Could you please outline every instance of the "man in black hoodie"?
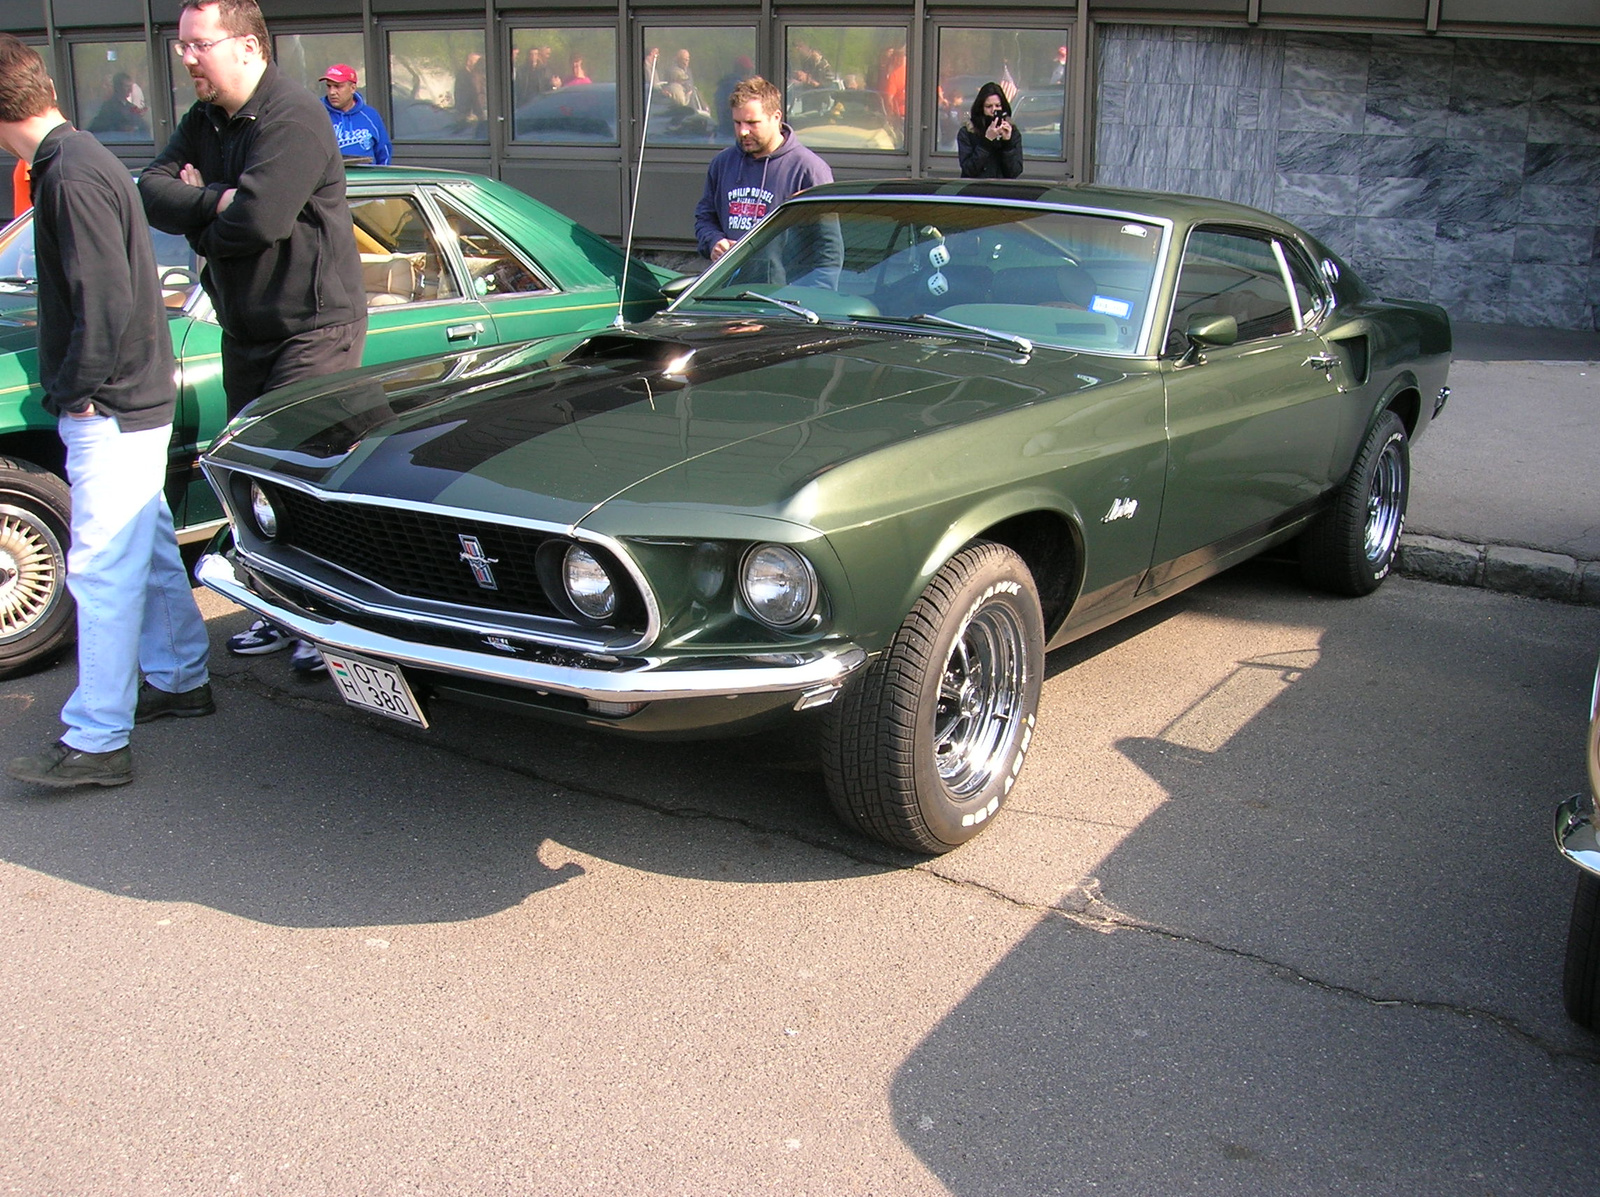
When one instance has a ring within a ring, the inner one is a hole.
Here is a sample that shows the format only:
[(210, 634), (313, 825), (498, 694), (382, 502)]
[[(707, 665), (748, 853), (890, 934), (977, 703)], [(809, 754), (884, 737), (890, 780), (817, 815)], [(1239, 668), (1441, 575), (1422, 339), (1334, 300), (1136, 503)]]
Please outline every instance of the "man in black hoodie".
[[(367, 318), (359, 258), (348, 208), (343, 161), (322, 103), (272, 64), (270, 38), (256, 0), (182, 0), (177, 48), (195, 85), (197, 101), (182, 118), (169, 144), (142, 174), (138, 185), (152, 226), (186, 236), (205, 262), (201, 277), (223, 330), (222, 366), (230, 416), (270, 388), (360, 365)], [(290, 646), (282, 632), (263, 624), (230, 640), (230, 650), (254, 654)], [(308, 644), (299, 642), (291, 662), (299, 671), (322, 672), (321, 656)]]
[(133, 779), (129, 739), (134, 724), (165, 716), (205, 716), (214, 710), (207, 670), (208, 637), (182, 562), (163, 491), (175, 403), (173, 355), (148, 227), (128, 171), (97, 140), (64, 120), (40, 55), (9, 34), (0, 34), (0, 146), (31, 165), (37, 300), (38, 364), (43, 406), (57, 417), (73, 502), (67, 585), (77, 603), (78, 673), (76, 688), (60, 714), (67, 733), (39, 754), (10, 761), (8, 772), (19, 779), (53, 787), (122, 785)]

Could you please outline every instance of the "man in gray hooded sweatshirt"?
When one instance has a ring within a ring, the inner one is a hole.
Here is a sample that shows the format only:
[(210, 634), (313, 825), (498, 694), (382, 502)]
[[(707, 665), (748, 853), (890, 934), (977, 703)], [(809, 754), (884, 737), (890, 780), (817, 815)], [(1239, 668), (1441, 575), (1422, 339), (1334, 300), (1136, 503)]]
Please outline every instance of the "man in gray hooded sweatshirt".
[(715, 263), (769, 211), (801, 190), (834, 181), (830, 167), (802, 144), (789, 126), (782, 121), (782, 97), (776, 86), (757, 75), (737, 83), (728, 98), (737, 143), (718, 154), (710, 163), (704, 194), (696, 209), (695, 223), (698, 251)]

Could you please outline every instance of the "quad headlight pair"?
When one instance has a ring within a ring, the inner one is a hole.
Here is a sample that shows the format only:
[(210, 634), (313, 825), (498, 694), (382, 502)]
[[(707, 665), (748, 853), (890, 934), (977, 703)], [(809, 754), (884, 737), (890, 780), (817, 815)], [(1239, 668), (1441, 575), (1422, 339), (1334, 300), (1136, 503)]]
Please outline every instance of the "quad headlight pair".
[[(743, 556), (739, 578), (740, 596), (750, 615), (778, 631), (794, 628), (811, 617), (817, 608), (819, 588), (815, 571), (803, 554), (785, 545), (768, 543), (752, 546)], [(548, 595), (582, 622), (602, 624), (615, 617), (623, 599), (615, 575), (619, 567), (607, 552), (580, 542), (548, 541), (538, 555), (538, 573)], [(255, 531), (268, 541), (277, 538), (281, 527), (280, 517), (269, 491), (253, 479), (248, 485), (248, 512)], [(722, 554), (717, 545), (705, 544), (696, 552), (696, 587), (714, 592), (723, 585)]]

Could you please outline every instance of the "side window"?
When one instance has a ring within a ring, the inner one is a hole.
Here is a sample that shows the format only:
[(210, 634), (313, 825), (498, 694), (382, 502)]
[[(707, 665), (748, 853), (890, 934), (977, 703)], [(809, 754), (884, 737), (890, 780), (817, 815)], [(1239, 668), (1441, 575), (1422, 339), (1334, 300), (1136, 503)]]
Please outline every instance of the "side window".
[(522, 293), (546, 292), (555, 288), (512, 251), (500, 235), (491, 231), (480, 222), (441, 199), (440, 204), (447, 222), (455, 234), (475, 292), (480, 298)]
[(424, 215), (411, 195), (352, 197), (350, 205), (356, 241), (362, 264), (363, 283), (369, 308), (460, 297), (460, 289), (441, 252)]
[(1295, 246), (1286, 242), (1280, 242), (1288, 268), (1302, 327), (1315, 325), (1323, 314), (1326, 306), (1326, 297), (1315, 281), (1315, 272)]
[(1193, 315), (1233, 315), (1238, 323), (1240, 341), (1289, 333), (1296, 328), (1295, 312), (1270, 240), (1241, 233), (1203, 229), (1191, 233), (1183, 258), (1171, 327), (1181, 333)]

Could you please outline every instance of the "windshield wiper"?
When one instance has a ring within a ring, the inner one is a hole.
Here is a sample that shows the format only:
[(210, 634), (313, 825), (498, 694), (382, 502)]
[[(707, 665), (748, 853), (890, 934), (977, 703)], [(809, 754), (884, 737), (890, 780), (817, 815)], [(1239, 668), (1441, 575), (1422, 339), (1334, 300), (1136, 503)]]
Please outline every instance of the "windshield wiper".
[(19, 276), (0, 276), (0, 285), (5, 285), (20, 289), (25, 289), (35, 287), (37, 282), (36, 278), (31, 278)]
[(797, 303), (750, 290), (746, 290), (738, 294), (735, 298), (741, 300), (754, 300), (770, 303), (801, 317), (809, 324), (815, 325), (820, 322), (819, 316), (813, 311)]
[(1012, 345), (1025, 355), (1031, 355), (1035, 347), (1033, 341), (1026, 337), (953, 320), (927, 313), (921, 313), (901, 318), (909, 322), (931, 324), (976, 334)]

